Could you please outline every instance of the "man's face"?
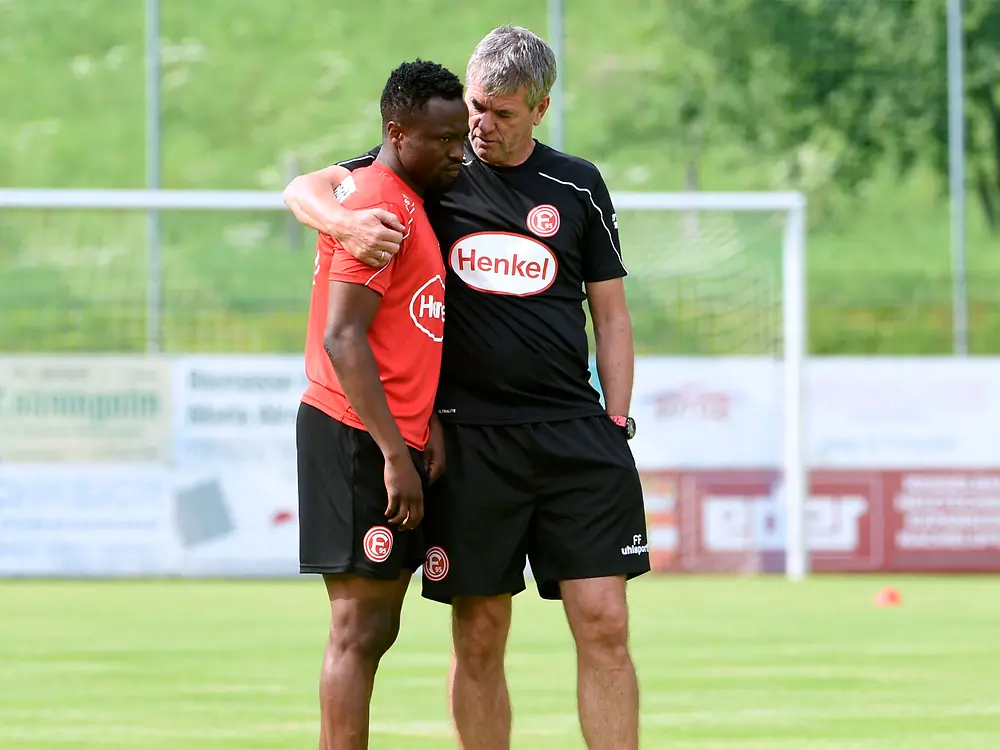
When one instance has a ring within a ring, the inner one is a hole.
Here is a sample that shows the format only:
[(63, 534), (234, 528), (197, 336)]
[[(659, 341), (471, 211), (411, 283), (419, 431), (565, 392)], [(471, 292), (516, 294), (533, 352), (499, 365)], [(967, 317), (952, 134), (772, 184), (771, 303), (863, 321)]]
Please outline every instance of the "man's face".
[(487, 162), (499, 166), (519, 164), (525, 160), (531, 151), (533, 128), (539, 124), (550, 103), (548, 95), (534, 108), (528, 106), (524, 87), (511, 94), (499, 95), (489, 95), (475, 82), (469, 81), (467, 85), (466, 98), (468, 104), (471, 141), (477, 156)]
[(464, 143), (468, 133), (468, 111), (462, 99), (450, 100), (435, 98), (429, 100), (423, 111), (415, 115), (400, 129), (401, 135), (398, 145), (399, 156), (403, 167), (412, 178), (427, 188), (444, 189), (450, 188), (458, 178), (464, 155)]

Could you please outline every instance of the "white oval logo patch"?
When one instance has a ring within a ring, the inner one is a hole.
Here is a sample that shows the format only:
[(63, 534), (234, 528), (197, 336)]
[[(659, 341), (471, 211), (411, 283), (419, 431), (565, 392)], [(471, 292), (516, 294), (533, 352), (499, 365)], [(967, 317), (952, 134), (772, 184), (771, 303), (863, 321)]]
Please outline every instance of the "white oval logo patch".
[(449, 266), (469, 286), (481, 292), (519, 296), (535, 295), (548, 289), (555, 280), (558, 269), (557, 260), (549, 248), (542, 243), (523, 235), (498, 232), (489, 232), (468, 235), (455, 242), (449, 253)]

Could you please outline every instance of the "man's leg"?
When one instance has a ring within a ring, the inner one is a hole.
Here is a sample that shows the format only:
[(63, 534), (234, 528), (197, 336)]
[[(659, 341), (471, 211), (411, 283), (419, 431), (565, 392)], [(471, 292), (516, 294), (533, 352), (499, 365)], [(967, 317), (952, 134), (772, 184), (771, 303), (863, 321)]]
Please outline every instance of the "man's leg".
[(507, 750), (510, 746), (511, 707), (504, 673), (504, 654), (510, 625), (512, 596), (523, 591), (528, 532), (536, 496), (530, 484), (531, 459), (521, 426), (478, 426), (445, 424), (447, 469), (428, 494), (423, 529), (428, 549), (423, 574), (423, 597), (452, 605), (454, 655), (449, 689), (452, 714), (461, 750)]
[(452, 617), (454, 652), (451, 675), (450, 698), (452, 714), (458, 736), (460, 750), (508, 750), (510, 746), (511, 722), (511, 708), (504, 668), (505, 649), (511, 621), (511, 595), (492, 597), (458, 597), (453, 600)]
[(638, 690), (635, 669), (629, 654), (626, 580), (650, 570), (642, 489), (629, 446), (620, 429), (605, 416), (535, 426), (540, 471), (536, 474), (541, 498), (532, 526), (529, 556), (542, 598), (562, 598), (577, 649), (579, 716), (584, 737), (589, 750), (635, 750), (638, 746)]
[(628, 617), (625, 576), (563, 581), (560, 585), (561, 594), (572, 634), (576, 643), (578, 671), (577, 687), (581, 728), (589, 750), (634, 750), (638, 749), (639, 699), (637, 677), (628, 646)]
[(321, 728), (320, 750), (364, 750), (368, 747), (369, 725), (369, 712), (375, 676), (380, 659), (392, 645), (398, 633), (401, 607), (412, 573), (406, 570), (397, 581), (378, 581), (351, 575), (324, 575), (331, 611), (331, 623), (320, 680)]

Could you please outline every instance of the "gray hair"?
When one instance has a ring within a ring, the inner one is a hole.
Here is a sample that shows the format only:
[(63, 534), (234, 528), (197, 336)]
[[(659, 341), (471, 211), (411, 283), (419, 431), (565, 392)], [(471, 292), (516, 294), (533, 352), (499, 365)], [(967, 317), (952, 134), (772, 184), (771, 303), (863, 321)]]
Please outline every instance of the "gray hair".
[(472, 83), (483, 88), (486, 93), (492, 95), (509, 95), (526, 86), (526, 103), (531, 108), (537, 106), (549, 93), (556, 80), (557, 68), (554, 52), (545, 41), (530, 31), (521, 27), (506, 25), (495, 29), (480, 41), (469, 60), (466, 72), (466, 84)]

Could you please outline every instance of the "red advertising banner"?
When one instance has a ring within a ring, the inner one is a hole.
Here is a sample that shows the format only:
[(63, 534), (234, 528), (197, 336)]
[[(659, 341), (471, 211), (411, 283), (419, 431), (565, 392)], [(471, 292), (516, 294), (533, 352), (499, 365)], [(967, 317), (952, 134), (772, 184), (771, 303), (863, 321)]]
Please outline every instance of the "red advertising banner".
[[(826, 470), (811, 472), (811, 496), (807, 506), (807, 531), (814, 572), (917, 572), (921, 571), (982, 572), (1000, 571), (1000, 470), (920, 470)], [(647, 509), (649, 540), (654, 569), (666, 572), (780, 572), (784, 569), (785, 505), (780, 473), (772, 470), (729, 470), (647, 471), (642, 473)]]

